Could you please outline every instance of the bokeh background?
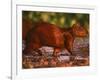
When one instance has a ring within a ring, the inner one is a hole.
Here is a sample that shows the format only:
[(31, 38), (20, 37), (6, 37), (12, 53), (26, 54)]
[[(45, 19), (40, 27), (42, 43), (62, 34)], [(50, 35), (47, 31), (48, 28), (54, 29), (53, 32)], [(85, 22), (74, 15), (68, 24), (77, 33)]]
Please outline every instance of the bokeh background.
[(78, 22), (82, 25), (89, 31), (89, 14), (77, 13), (66, 13), (52, 12), (46, 12), (32, 11), (23, 11), (22, 13), (23, 17), (22, 15), (23, 19), (27, 19), (28, 21), (28, 19), (33, 21), (34, 22), (42, 21), (57, 25), (60, 27), (65, 28), (71, 27), (71, 26), (77, 22)]

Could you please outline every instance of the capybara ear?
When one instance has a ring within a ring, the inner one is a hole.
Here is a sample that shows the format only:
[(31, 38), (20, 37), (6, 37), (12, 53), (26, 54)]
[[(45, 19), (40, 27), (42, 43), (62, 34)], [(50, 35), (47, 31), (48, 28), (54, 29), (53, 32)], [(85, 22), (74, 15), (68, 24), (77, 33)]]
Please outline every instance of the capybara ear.
[(72, 31), (73, 35), (79, 37), (83, 37), (87, 36), (88, 32), (87, 31), (84, 27), (85, 26), (83, 26), (79, 23), (77, 23), (72, 26)]

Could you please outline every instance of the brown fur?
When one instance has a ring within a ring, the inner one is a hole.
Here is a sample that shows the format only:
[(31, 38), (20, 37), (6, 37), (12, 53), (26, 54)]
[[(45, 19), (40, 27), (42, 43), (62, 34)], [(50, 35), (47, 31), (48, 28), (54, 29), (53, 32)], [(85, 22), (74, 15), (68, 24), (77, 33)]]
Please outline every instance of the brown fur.
[(54, 53), (56, 53), (56, 50), (64, 48), (64, 39), (62, 33), (59, 28), (55, 25), (43, 22), (38, 22), (40, 23), (36, 23), (35, 26), (30, 32), (27, 37), (27, 45), (25, 46), (27, 46), (25, 50), (26, 53), (30, 53), (33, 51), (31, 50), (36, 50), (41, 47), (43, 46), (47, 46), (54, 47), (55, 51), (54, 49)]
[(27, 34), (32, 28), (33, 24), (31, 20), (22, 19), (22, 39), (25, 40), (26, 40)]
[[(64, 48), (65, 48), (71, 53), (72, 53), (72, 49), (75, 36), (76, 37), (84, 37), (88, 34), (84, 27), (83, 27), (78, 23), (74, 24), (71, 28), (65, 29), (67, 28), (59, 28), (58, 26), (44, 22), (41, 22), (35, 23), (33, 28), (31, 30), (31, 27), (28, 28), (28, 26), (30, 26), (33, 24), (27, 24), (27, 22), (22, 24), (24, 25), (22, 26), (25, 26), (29, 29), (26, 29), (22, 30), (26, 32), (23, 32), (23, 38), (25, 38), (26, 36), (26, 41), (27, 45), (26, 43), (26, 48), (24, 52), (25, 53), (32, 53), (33, 50), (39, 50), (37, 49), (43, 46), (47, 46), (54, 47), (54, 55), (58, 55), (55, 53), (57, 53), (63, 49)], [(27, 36), (26, 35), (27, 33)]]
[(61, 31), (63, 33), (64, 39), (65, 48), (68, 49), (69, 52), (72, 53), (73, 44), (75, 37), (86, 37), (88, 34), (87, 30), (82, 26), (78, 23), (74, 24), (72, 27), (68, 28), (62, 28)]

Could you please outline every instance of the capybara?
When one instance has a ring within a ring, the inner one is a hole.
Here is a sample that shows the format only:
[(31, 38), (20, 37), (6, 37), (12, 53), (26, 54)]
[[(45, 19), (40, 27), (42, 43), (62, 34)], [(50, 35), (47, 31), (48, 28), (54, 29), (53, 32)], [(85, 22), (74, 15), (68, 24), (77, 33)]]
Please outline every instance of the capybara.
[[(32, 50), (39, 51), (37, 50), (43, 46), (49, 46), (54, 48), (54, 55), (58, 55), (56, 54), (59, 53), (62, 49), (66, 48), (71, 54), (72, 52), (73, 44), (75, 37), (83, 37), (87, 36), (88, 33), (85, 28), (78, 23), (74, 24), (72, 27), (68, 28), (59, 28), (59, 26), (45, 22), (40, 22), (34, 23), (34, 25), (32, 28), (32, 23), (25, 21), (23, 21), (23, 29), (24, 27), (23, 32), (23, 39), (26, 39), (26, 47), (24, 51), (24, 55), (25, 53), (29, 54), (27, 53), (31, 53), (34, 51)], [(28, 28), (24, 28), (25, 26)]]

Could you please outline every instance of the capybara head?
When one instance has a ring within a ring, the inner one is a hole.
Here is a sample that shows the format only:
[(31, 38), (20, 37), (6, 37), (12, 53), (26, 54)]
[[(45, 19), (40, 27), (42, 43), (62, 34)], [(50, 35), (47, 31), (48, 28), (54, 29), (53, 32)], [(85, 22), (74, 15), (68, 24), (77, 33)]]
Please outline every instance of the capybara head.
[(84, 27), (83, 25), (82, 27), (80, 23), (77, 23), (72, 26), (72, 31), (73, 35), (79, 37), (83, 37), (87, 36), (88, 32), (87, 31)]

